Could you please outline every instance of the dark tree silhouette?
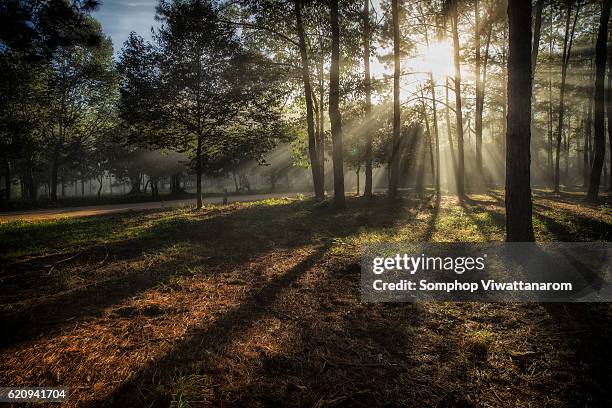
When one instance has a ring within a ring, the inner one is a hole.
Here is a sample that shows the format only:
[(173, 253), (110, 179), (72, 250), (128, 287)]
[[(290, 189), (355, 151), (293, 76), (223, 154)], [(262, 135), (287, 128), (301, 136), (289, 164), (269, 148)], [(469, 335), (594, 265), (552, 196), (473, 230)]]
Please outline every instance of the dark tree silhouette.
[(392, 0), (393, 45), (394, 63), (393, 101), (393, 133), (391, 145), (390, 164), (389, 173), (390, 171), (388, 194), (389, 198), (395, 198), (397, 194), (399, 179), (400, 164), (399, 166), (400, 153), (399, 151), (401, 126), (400, 111), (400, 46), (399, 13), (398, 0)]
[(457, 196), (462, 200), (465, 196), (465, 175), (464, 152), (464, 142), (462, 97), (461, 84), (460, 48), (459, 37), (457, 0), (450, 0), (450, 15), (453, 41), (454, 63), (454, 69), (455, 73), (454, 78), (456, 125), (458, 154), (457, 161)]
[(608, 27), (612, 0), (604, 0), (602, 3), (600, 21), (596, 44), (595, 57), (596, 73), (594, 95), (594, 155), (593, 164), (590, 176), (588, 192), (586, 197), (588, 201), (597, 201), (599, 192), (601, 175), (605, 157), (605, 108), (604, 104), (605, 94), (605, 74), (607, 47)]
[(320, 200), (324, 199), (324, 186), (320, 163), (316, 149), (315, 130), (313, 104), (313, 96), (312, 87), (310, 79), (310, 72), (307, 48), (306, 43), (306, 36), (303, 25), (301, 7), (302, 0), (295, 0), (294, 4), (296, 24), (296, 30), (299, 42), (299, 47), (301, 63), (301, 72), (304, 89), (306, 108), (307, 130), (308, 136), (308, 150), (316, 199)]
[[(370, 15), (370, 0), (364, 0), (363, 19), (364, 28), (363, 29), (364, 77), (365, 99), (365, 113), (366, 123), (371, 120), (372, 103), (371, 98), (372, 91), (370, 71), (370, 48), (371, 38)], [(368, 129), (366, 134), (365, 157), (365, 181), (364, 196), (368, 198), (372, 196), (372, 163), (373, 159), (372, 146), (372, 130)]]
[(329, 113), (331, 125), (332, 141), (333, 175), (334, 173), (334, 203), (336, 207), (341, 208), (345, 206), (344, 182), (343, 157), (342, 132), (341, 115), (339, 107), (340, 92), (339, 75), (340, 41), (340, 35), (338, 11), (338, 0), (331, 0), (330, 5), (331, 33), (331, 61), (330, 74), (329, 97)]
[(532, 83), (531, 78), (531, 49), (532, 33), (530, 28), (532, 24), (532, 11), (531, 0), (509, 0), (508, 5), (509, 31), (508, 72), (508, 104), (506, 146), (506, 241), (534, 241), (534, 236), (532, 222), (532, 205), (530, 181), (530, 146), (531, 132), (530, 128)]

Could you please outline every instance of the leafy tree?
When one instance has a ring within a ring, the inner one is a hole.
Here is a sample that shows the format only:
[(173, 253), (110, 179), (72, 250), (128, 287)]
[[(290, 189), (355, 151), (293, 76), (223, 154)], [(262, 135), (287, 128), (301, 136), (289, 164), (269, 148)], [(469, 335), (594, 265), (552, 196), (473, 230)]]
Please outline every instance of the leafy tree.
[[(129, 112), (134, 111), (137, 124), (152, 123), (155, 129), (150, 135), (156, 145), (190, 152), (193, 158), (196, 175), (197, 207), (202, 208), (202, 175), (205, 167), (204, 160), (222, 146), (222, 140), (232, 126), (238, 123), (247, 127), (257, 123), (274, 122), (279, 113), (276, 107), (280, 98), (274, 85), (281, 75), (269, 66), (265, 58), (242, 47), (234, 27), (221, 21), (219, 11), (213, 3), (205, 0), (191, 0), (170, 2), (162, 1), (158, 8), (158, 19), (162, 24), (156, 35), (156, 47), (151, 46), (132, 36), (123, 51), (122, 62), (122, 71), (127, 73), (125, 82), (122, 88), (122, 100)], [(143, 103), (138, 102), (138, 95), (144, 95)]]
[[(47, 107), (42, 118), (46, 124), (45, 137), (49, 152), (50, 172), (50, 199), (57, 199), (58, 171), (66, 158), (71, 145), (91, 143), (97, 135), (113, 123), (116, 96), (116, 80), (112, 59), (112, 42), (107, 37), (98, 46), (86, 47), (82, 46), (60, 47), (53, 52), (47, 73), (45, 102)], [(92, 20), (90, 24), (100, 27)]]

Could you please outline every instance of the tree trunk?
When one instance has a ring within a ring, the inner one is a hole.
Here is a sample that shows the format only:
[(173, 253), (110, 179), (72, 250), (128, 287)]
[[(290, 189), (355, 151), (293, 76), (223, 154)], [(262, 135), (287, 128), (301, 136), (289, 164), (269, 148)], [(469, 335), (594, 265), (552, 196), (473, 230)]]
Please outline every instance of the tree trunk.
[(481, 96), (482, 92), (481, 67), (481, 59), (480, 26), (480, 21), (479, 0), (475, 0), (475, 50), (476, 54), (475, 61), (475, 68), (476, 84), (475, 88), (476, 106), (475, 128), (476, 150), (476, 164), (477, 170), (481, 177), (483, 176), (482, 159), (482, 121)]
[(609, 143), (610, 151), (611, 154), (610, 171), (608, 191), (612, 191), (612, 60), (608, 64), (608, 85), (606, 91), (606, 99), (607, 119), (608, 127), (607, 127)]
[(370, 15), (369, 6), (370, 0), (364, 0), (364, 9), (363, 13), (364, 27), (363, 35), (364, 65), (364, 77), (365, 99), (365, 127), (366, 131), (365, 160), (365, 179), (364, 196), (371, 199), (372, 193), (373, 173), (372, 160), (373, 162), (372, 141), (372, 132), (368, 125), (371, 118), (372, 105), (371, 100), (371, 87), (370, 64)]
[(202, 202), (202, 172), (203, 168), (202, 157), (202, 145), (203, 141), (202, 135), (198, 135), (197, 145), (196, 150), (196, 209), (201, 209), (203, 205)]
[(103, 188), (103, 177), (100, 177), (98, 180), (99, 186), (97, 192), (97, 197), (99, 198), (101, 197), (101, 193)]
[(423, 115), (426, 127), (427, 141), (429, 151), (432, 179), (435, 188), (436, 169), (435, 168), (434, 157), (432, 145), (432, 135), (431, 128), (428, 117), (426, 108), (424, 91), (421, 88), (421, 102)]
[(237, 176), (235, 171), (232, 171), (233, 183), (234, 181), (235, 189), (235, 193), (238, 193), (239, 191), (239, 186)]
[(400, 111), (400, 46), (399, 15), (398, 0), (392, 0), (393, 43), (394, 63), (393, 107), (393, 132), (390, 161), (388, 197), (393, 198), (397, 197), (397, 192), (399, 180), (400, 160), (400, 153), (399, 149), (400, 141), (401, 124)]
[[(542, 21), (542, 15), (544, 3), (544, 0), (536, 0), (535, 9), (533, 10), (535, 19), (533, 27), (533, 37), (531, 55), (531, 78), (532, 86), (534, 86), (536, 69), (540, 45)], [(532, 129), (532, 134), (535, 133), (535, 111), (534, 107), (536, 102), (535, 97), (535, 92), (532, 91), (532, 101), (531, 99), (532, 111), (531, 123)]]
[(436, 192), (439, 193), (440, 191), (440, 172), (441, 174), (440, 164), (439, 134), (437, 115), (437, 105), (435, 89), (435, 82), (432, 74), (430, 71), (430, 83), (432, 98), (433, 122), (434, 133), (435, 149), (435, 178), (434, 187)]
[(605, 157), (605, 109), (604, 105), (605, 93), (605, 72), (607, 48), (608, 24), (612, 0), (603, 0), (602, 4), (599, 28), (595, 51), (595, 64), (596, 70), (594, 96), (594, 155), (593, 164), (590, 176), (587, 200), (594, 202), (598, 200), (601, 175)]
[(540, 42), (541, 35), (542, 15), (543, 10), (544, 0), (537, 0), (534, 11), (535, 17), (533, 38), (531, 58), (532, 85), (534, 80), (535, 75)]
[(173, 174), (171, 177), (171, 190), (170, 194), (173, 195), (177, 195), (185, 193), (184, 189), (181, 187), (180, 182), (180, 174)]
[(449, 79), (447, 76), (445, 87), (445, 107), (446, 105), (445, 114), (445, 118), (447, 126), (447, 135), (451, 157), (452, 166), (453, 178), (455, 182), (455, 189), (457, 185), (457, 166), (452, 133), (452, 125), (450, 120), (449, 94)]
[(319, 89), (320, 91), (319, 96), (320, 100), (319, 119), (319, 130), (317, 138), (317, 155), (319, 164), (320, 180), (321, 188), (323, 196), (325, 195), (325, 130), (324, 123), (325, 125), (324, 106), (324, 62), (323, 57), (321, 57), (319, 71), (320, 75), (319, 82)]
[(506, 212), (506, 241), (534, 241), (534, 236), (532, 222), (532, 204), (530, 182), (530, 172), (531, 104), (524, 101), (531, 101), (532, 85), (531, 80), (532, 74), (531, 70), (532, 12), (531, 0), (509, 0), (508, 5), (509, 33), (508, 60), (508, 106), (506, 148), (506, 192), (505, 196)]
[(58, 148), (54, 148), (51, 164), (51, 172), (50, 185), (51, 183), (50, 196), (51, 200), (56, 201), (57, 199), (57, 188), (58, 178), (59, 156), (59, 152)]
[(7, 158), (5, 158), (4, 165), (5, 187), (5, 192), (4, 196), (6, 200), (6, 201), (10, 201), (11, 197), (12, 180), (11, 169), (10, 160)]
[(341, 208), (345, 206), (344, 182), (343, 163), (343, 147), (342, 136), (341, 115), (339, 107), (339, 70), (340, 48), (340, 35), (338, 11), (338, 0), (330, 0), (330, 7), (331, 33), (331, 59), (330, 74), (329, 97), (329, 113), (331, 125), (332, 141), (332, 151), (334, 182), (334, 204), (337, 208)]
[(553, 112), (552, 89), (552, 67), (553, 45), (553, 8), (551, 5), (550, 9), (549, 26), (550, 30), (549, 35), (549, 55), (548, 88), (548, 140), (547, 159), (548, 179), (553, 181), (553, 189), (554, 187), (553, 152), (553, 119), (554, 121)]
[(28, 199), (33, 201), (37, 201), (38, 186), (37, 182), (34, 177), (33, 164), (30, 160), (29, 166), (26, 171), (25, 179), (25, 183), (27, 192)]
[(301, 0), (294, 0), (295, 13), (297, 34), (299, 39), (299, 46), (301, 61), (301, 71), (304, 89), (306, 108), (307, 129), (308, 137), (308, 148), (315, 193), (315, 197), (319, 200), (324, 200), (324, 190), (321, 181), (321, 175), (318, 157), (316, 149), (316, 143), (314, 117), (312, 95), (312, 88), (310, 80), (310, 73), (308, 57), (306, 45), (306, 37), (303, 26), (301, 11)]
[(568, 6), (565, 29), (563, 53), (562, 56), (562, 66), (560, 90), (559, 112), (557, 133), (555, 166), (554, 183), (554, 190), (557, 194), (560, 190), (560, 160), (563, 125), (565, 106), (565, 97), (567, 70), (569, 63), (575, 28), (579, 12), (580, 3), (578, 3), (573, 24), (570, 32), (570, 28), (572, 5), (572, 1), (568, 2)]
[(140, 173), (136, 173), (138, 174), (130, 174), (129, 177), (130, 182), (131, 186), (130, 187), (130, 191), (127, 193), (130, 195), (135, 194), (139, 194), (141, 191), (141, 181), (142, 181)]
[(461, 79), (460, 56), (460, 49), (458, 27), (458, 21), (457, 0), (452, 0), (451, 7), (451, 13), (454, 55), (454, 63), (455, 75), (454, 79), (456, 114), (456, 125), (458, 152), (457, 169), (457, 196), (461, 199), (465, 198), (464, 153), (463, 117), (462, 114)]

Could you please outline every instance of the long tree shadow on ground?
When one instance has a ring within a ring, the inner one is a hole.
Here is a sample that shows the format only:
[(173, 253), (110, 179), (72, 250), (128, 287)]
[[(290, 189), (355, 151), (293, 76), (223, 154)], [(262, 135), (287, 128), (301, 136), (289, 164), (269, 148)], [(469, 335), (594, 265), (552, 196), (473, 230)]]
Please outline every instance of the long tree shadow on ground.
[[(155, 286), (173, 276), (179, 268), (198, 267), (211, 273), (217, 273), (221, 269), (239, 269), (242, 264), (271, 250), (298, 248), (327, 237), (346, 237), (371, 221), (377, 226), (391, 227), (400, 220), (402, 212), (407, 211), (412, 203), (393, 207), (380, 198), (369, 204), (363, 199), (352, 201), (350, 210), (343, 213), (336, 213), (325, 203), (313, 206), (311, 202), (296, 202), (270, 206), (260, 205), (241, 207), (227, 211), (221, 210), (193, 218), (177, 218), (163, 219), (164, 213), (160, 213), (160, 219), (134, 238), (106, 244), (105, 248), (112, 257), (112, 261), (101, 269), (102, 277), (86, 276), (88, 284), (42, 297), (39, 301), (11, 308), (0, 316), (0, 321), (7, 330), (0, 340), (0, 345), (4, 347), (52, 332), (81, 319), (98, 316), (103, 309)], [(20, 289), (32, 290), (28, 282), (36, 281), (37, 287), (50, 279), (43, 279), (47, 273), (46, 262), (36, 258), (35, 264), (27, 263), (20, 266), (21, 271), (29, 270), (29, 279), (4, 282), (6, 289), (19, 299)], [(138, 268), (126, 267), (121, 263), (127, 261), (140, 261), (144, 254), (152, 254), (179, 246), (191, 247), (184, 251), (174, 251), (170, 258), (150, 265), (144, 260)], [(91, 259), (84, 256), (76, 259), (71, 267), (76, 270), (89, 269)], [(98, 252), (104, 250), (101, 246), (95, 245)], [(44, 290), (39, 288), (36, 292), (40, 295)], [(27, 292), (20, 298), (28, 299)], [(370, 220), (374, 214), (377, 220)], [(114, 274), (116, 268), (122, 269)]]
[[(408, 199), (390, 204), (379, 198), (370, 203), (360, 199), (350, 199), (347, 211), (335, 212), (326, 203), (298, 202), (233, 209), (223, 213), (164, 220), (147, 227), (146, 237), (132, 238), (142, 250), (150, 240), (149, 254), (164, 253), (151, 267), (154, 271), (147, 284), (112, 299), (91, 297), (92, 311), (80, 312), (74, 308), (63, 316), (82, 316), (81, 327), (96, 326), (97, 314), (105, 308), (114, 311), (103, 323), (140, 330), (136, 325), (165, 325), (196, 307), (200, 312), (175, 335), (171, 328), (134, 340), (120, 339), (133, 333), (118, 330), (109, 340), (122, 342), (100, 351), (102, 356), (120, 355), (125, 361), (137, 356), (142, 363), (122, 364), (120, 373), (98, 373), (99, 381), (106, 381), (104, 392), (90, 393), (80, 404), (116, 406), (169, 405), (173, 399), (222, 405), (265, 406), (288, 404), (296, 406), (378, 406), (387, 401), (408, 405), (471, 406), (476, 401), (498, 401), (486, 390), (488, 375), (507, 388), (527, 381), (525, 358), (539, 371), (550, 369), (538, 358), (510, 355), (501, 345), (482, 355), (478, 336), (493, 327), (508, 335), (526, 325), (519, 319), (542, 318), (533, 306), (363, 304), (359, 294), (359, 267), (351, 238), (366, 232), (382, 236), (406, 233), (414, 242), (432, 239), (447, 209), (432, 198), (420, 201)], [(538, 346), (572, 351), (550, 368), (574, 367), (576, 375), (589, 375), (590, 383), (574, 379), (562, 386), (556, 381), (538, 381), (543, 393), (558, 393), (558, 400), (568, 402), (589, 395), (595, 406), (608, 398), (603, 385), (609, 376), (598, 369), (610, 361), (605, 355), (599, 363), (592, 350), (603, 347), (607, 334), (593, 335), (593, 341), (583, 341), (581, 335), (563, 326), (555, 316), (552, 327), (528, 326), (541, 340)], [(165, 314), (156, 324), (156, 315), (134, 320), (134, 297), (142, 298), (155, 291), (170, 299), (187, 299), (190, 303), (173, 302), (173, 314), (159, 306), (152, 312)], [(485, 237), (496, 235), (500, 206), (466, 204), (464, 211)], [(184, 269), (197, 271), (189, 276), (190, 280), (210, 282), (209, 290), (173, 283), (167, 280)], [(494, 363), (503, 356), (518, 361), (518, 374), (508, 375), (506, 364), (497, 370)], [(52, 340), (37, 347), (53, 342), (54, 330), (71, 331), (62, 320), (43, 334)], [(27, 343), (14, 342), (13, 350), (32, 353)], [(67, 337), (68, 344), (91, 331), (75, 331)], [(527, 402), (544, 401), (533, 389)], [(67, 296), (67, 303), (50, 303), (60, 307), (81, 301)], [(144, 257), (140, 252), (122, 258), (121, 262)], [(59, 384), (59, 376), (51, 382), (39, 376), (41, 384)], [(503, 388), (497, 388), (502, 397), (510, 397)], [(222, 296), (226, 284), (234, 288)], [(160, 341), (168, 347), (149, 346)], [(164, 285), (174, 286), (165, 293)], [(485, 329), (474, 330), (476, 323)], [(48, 369), (41, 363), (39, 371)]]

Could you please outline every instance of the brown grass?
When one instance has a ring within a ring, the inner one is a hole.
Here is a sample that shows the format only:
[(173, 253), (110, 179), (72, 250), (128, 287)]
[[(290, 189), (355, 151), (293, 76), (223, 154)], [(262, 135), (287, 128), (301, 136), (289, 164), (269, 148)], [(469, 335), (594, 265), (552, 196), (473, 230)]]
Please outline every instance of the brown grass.
[[(391, 205), (380, 199), (371, 204), (352, 198), (346, 211), (337, 214), (325, 204), (287, 200), (209, 208), (201, 212), (182, 210), (123, 215), (111, 220), (118, 227), (139, 217), (132, 234), (90, 233), (90, 242), (66, 242), (79, 248), (54, 252), (47, 242), (33, 242), (29, 254), (8, 258), (0, 276), (5, 287), (0, 318), (3, 328), (0, 356), (0, 384), (15, 386), (67, 386), (72, 394), (67, 406), (315, 406), (571, 406), (580, 405), (604, 406), (610, 403), (612, 353), (608, 350), (611, 309), (608, 305), (563, 305), (451, 303), (396, 304), (365, 304), (359, 299), (358, 243), (364, 240), (406, 236), (414, 240), (495, 240), (503, 238), (503, 211), (497, 195), (482, 195), (461, 206), (453, 199), (407, 199)], [(608, 209), (585, 207), (577, 202), (559, 202), (547, 197), (536, 200), (536, 230), (540, 239), (582, 240), (607, 239), (612, 216)], [(50, 266), (80, 251), (84, 253), (55, 267), (49, 274)]]

